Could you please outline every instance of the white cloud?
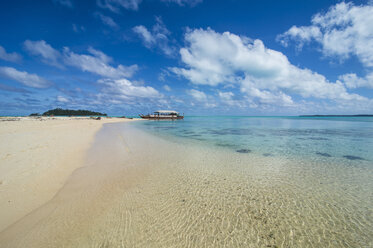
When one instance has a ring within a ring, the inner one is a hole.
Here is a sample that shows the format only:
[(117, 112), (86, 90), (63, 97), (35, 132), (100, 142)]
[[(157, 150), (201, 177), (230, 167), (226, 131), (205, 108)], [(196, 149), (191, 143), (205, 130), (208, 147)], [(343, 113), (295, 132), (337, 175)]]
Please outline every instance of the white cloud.
[(97, 0), (97, 5), (102, 8), (106, 8), (116, 13), (118, 13), (120, 12), (120, 8), (123, 8), (131, 10), (138, 10), (139, 4), (143, 1), (141, 0)]
[(278, 37), (285, 46), (290, 40), (294, 40), (300, 44), (300, 46), (311, 41), (315, 41), (321, 45), (323, 54), (327, 56), (337, 56), (341, 59), (349, 58), (351, 55), (355, 55), (365, 67), (373, 68), (373, 2), (370, 2), (365, 5), (356, 6), (352, 3), (341, 2), (333, 6), (325, 13), (317, 13), (311, 20), (312, 25), (299, 27), (294, 26), (286, 32)]
[(361, 88), (359, 87), (373, 88), (373, 72), (370, 73), (365, 76), (367, 77), (362, 78), (357, 76), (355, 73), (346, 74), (339, 77), (339, 80), (343, 82), (348, 88)]
[[(111, 64), (113, 63), (113, 59), (101, 51), (97, 50), (92, 47), (88, 48), (88, 54), (78, 54), (65, 47), (62, 53), (60, 53), (44, 41), (30, 42), (32, 41), (25, 41), (25, 47), (34, 54), (42, 57), (45, 63), (56, 65), (60, 60), (63, 65), (75, 67), (85, 72), (88, 72), (96, 74), (103, 77), (97, 81), (101, 87), (101, 92), (95, 96), (100, 99), (94, 101), (109, 103), (120, 103), (124, 102), (134, 104), (138, 98), (146, 98), (150, 101), (159, 103), (163, 96), (155, 88), (148, 86), (144, 86), (142, 82), (130, 81), (127, 78), (132, 76), (138, 69), (138, 65), (133, 65), (128, 67), (121, 65), (114, 67)], [(38, 87), (36, 80), (42, 87), (43, 80), (35, 75), (31, 74), (26, 75), (25, 72), (18, 72), (18, 77), (8, 75), (17, 73), (11, 70), (6, 76), (33, 87)], [(56, 101), (63, 102), (70, 102), (70, 100), (62, 96), (58, 96)], [(34, 81), (25, 80), (21, 79), (22, 74), (24, 77), (29, 76), (29, 78), (33, 77)], [(9, 70), (4, 70), (4, 73)], [(33, 85), (30, 83), (36, 83)]]
[(245, 106), (246, 105), (244, 101), (240, 100), (236, 100), (232, 98), (236, 95), (232, 92), (224, 92), (218, 91), (218, 95), (221, 101), (226, 104), (230, 106), (236, 106), (241, 108)]
[(148, 86), (136, 85), (137, 84), (126, 79), (100, 79), (98, 82), (104, 86), (103, 92), (106, 96), (110, 98), (114, 98), (118, 100), (127, 100), (131, 99), (135, 97), (146, 98), (161, 98), (162, 96), (157, 90), (152, 87)]
[(57, 101), (62, 103), (66, 103), (70, 102), (68, 99), (62, 96), (57, 96)]
[(329, 82), (324, 76), (310, 70), (297, 67), (291, 64), (285, 55), (280, 52), (265, 47), (261, 40), (252, 40), (246, 37), (241, 37), (228, 32), (218, 33), (210, 29), (205, 30), (201, 29), (190, 30), (185, 34), (186, 47), (180, 49), (181, 59), (186, 68), (169, 68), (175, 73), (186, 78), (195, 84), (209, 85), (211, 86), (235, 84), (240, 86), (241, 92), (263, 104), (281, 104), (285, 106), (293, 104), (293, 100), (287, 93), (294, 93), (304, 97), (311, 97), (338, 100), (366, 100), (365, 98), (356, 94), (349, 94), (341, 82), (337, 81), (336, 83)]
[(165, 90), (169, 92), (171, 91), (171, 89), (168, 85), (164, 85), (163, 88)]
[(14, 52), (12, 53), (7, 53), (5, 49), (1, 46), (0, 47), (0, 59), (11, 62), (15, 62), (16, 63), (21, 61), (22, 60), (22, 56)]
[(0, 67), (0, 76), (13, 80), (17, 81), (27, 86), (35, 88), (45, 88), (50, 87), (52, 83), (49, 81), (35, 74), (30, 74), (24, 71), (18, 71), (17, 69), (10, 67)]
[(89, 47), (87, 51), (96, 57), (103, 62), (103, 63), (108, 64), (113, 62), (113, 59), (109, 56), (108, 56), (104, 53), (101, 51), (95, 49), (91, 47)]
[(287, 95), (282, 92), (275, 92), (275, 93), (268, 90), (260, 90), (254, 87), (247, 87), (247, 84), (246, 87), (242, 87), (242, 91), (246, 93), (247, 93), (247, 95), (255, 99), (257, 99), (260, 104), (278, 105), (281, 106), (293, 106), (294, 104), (293, 100), (292, 100), (291, 96)]
[(65, 47), (63, 55), (64, 57), (64, 62), (68, 65), (76, 67), (84, 71), (90, 72), (104, 77), (113, 78), (130, 77), (137, 71), (138, 67), (137, 65), (128, 66), (128, 67), (121, 65), (116, 66), (118, 67), (112, 67), (109, 63), (112, 59), (101, 52), (92, 48), (89, 49), (89, 52), (93, 55), (83, 54), (78, 54), (71, 51)]
[(96, 13), (95, 16), (99, 18), (102, 22), (104, 24), (110, 27), (115, 29), (119, 28), (119, 26), (111, 17), (107, 16), (106, 16), (100, 13)]
[(295, 38), (297, 38), (299, 42), (298, 47), (300, 49), (302, 48), (305, 43), (309, 42), (314, 39), (318, 40), (322, 38), (322, 34), (319, 27), (314, 26), (304, 27), (300, 27), (292, 26), (287, 32), (281, 35), (277, 36), (277, 40), (281, 42), (281, 44), (287, 47), (289, 42), (290, 37)]
[(153, 26), (151, 31), (148, 30), (145, 26), (141, 25), (135, 26), (132, 30), (142, 39), (144, 46), (150, 49), (157, 47), (165, 54), (169, 56), (170, 56), (175, 53), (175, 49), (170, 43), (168, 36), (170, 35), (170, 31), (167, 29), (162, 20), (160, 17), (156, 17), (156, 24)]
[(205, 93), (204, 92), (193, 89), (189, 90), (186, 92), (196, 100), (200, 102), (205, 102), (207, 101), (207, 97)]
[(61, 68), (65, 65), (72, 66), (78, 68), (83, 71), (93, 73), (105, 77), (112, 78), (131, 77), (138, 69), (138, 65), (124, 66), (120, 64), (116, 67), (110, 65), (114, 60), (101, 51), (95, 49), (91, 47), (87, 49), (90, 54), (78, 54), (73, 52), (67, 47), (65, 47), (62, 54), (47, 43), (43, 40), (39, 41), (32, 41), (26, 40), (24, 43), (25, 47), (31, 54), (36, 55), (41, 57), (43, 62), (47, 64)]
[(231, 101), (233, 96), (234, 96), (234, 93), (232, 92), (223, 92), (219, 91), (218, 94), (220, 98), (224, 101)]
[(146, 27), (142, 25), (138, 25), (133, 28), (133, 31), (139, 35), (142, 39), (144, 43), (145, 46), (150, 47), (155, 43), (155, 39), (151, 33), (150, 33)]
[(70, 0), (53, 0), (54, 3), (57, 3), (67, 7), (72, 8), (73, 6), (72, 1)]
[(61, 68), (64, 66), (59, 62), (61, 55), (56, 49), (55, 49), (48, 44), (43, 40), (38, 41), (34, 41), (26, 40), (24, 44), (25, 49), (31, 54), (36, 56), (40, 56), (43, 62), (47, 64)]
[(212, 97), (207, 95), (202, 91), (201, 91), (194, 89), (189, 89), (191, 90), (187, 90), (186, 93), (193, 98), (196, 102), (190, 101), (188, 101), (188, 105), (192, 106), (196, 106), (197, 105), (201, 107), (209, 108), (213, 108), (217, 106), (217, 105)]

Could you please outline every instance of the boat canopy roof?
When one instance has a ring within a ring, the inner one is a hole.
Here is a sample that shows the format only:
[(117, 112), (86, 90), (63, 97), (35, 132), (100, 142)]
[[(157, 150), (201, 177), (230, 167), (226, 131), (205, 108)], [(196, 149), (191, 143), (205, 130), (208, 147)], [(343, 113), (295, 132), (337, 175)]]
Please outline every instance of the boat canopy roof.
[(169, 110), (157, 110), (159, 111), (155, 111), (154, 113), (167, 114), (178, 114), (178, 112), (177, 111)]

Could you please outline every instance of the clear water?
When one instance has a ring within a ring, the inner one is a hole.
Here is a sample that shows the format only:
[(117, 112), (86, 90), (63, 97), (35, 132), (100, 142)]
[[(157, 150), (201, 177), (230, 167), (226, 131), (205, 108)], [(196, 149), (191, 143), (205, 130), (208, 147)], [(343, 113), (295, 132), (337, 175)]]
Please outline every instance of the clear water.
[(76, 171), (57, 195), (49, 202), (21, 220), (0, 235), (0, 247), (295, 247), (373, 247), (373, 163), (372, 152), (373, 118), (316, 118), (262, 117), (187, 117), (182, 121), (145, 121), (130, 123), (117, 123), (106, 125), (98, 134), (88, 156), (87, 166)]
[(246, 153), (258, 153), (265, 156), (300, 157), (316, 161), (322, 159), (341, 163), (368, 164), (373, 164), (373, 117), (187, 117), (182, 121), (150, 121), (135, 123), (140, 127), (162, 136), (170, 139), (185, 138), (184, 142), (193, 141), (216, 146), (225, 147), (234, 151)]

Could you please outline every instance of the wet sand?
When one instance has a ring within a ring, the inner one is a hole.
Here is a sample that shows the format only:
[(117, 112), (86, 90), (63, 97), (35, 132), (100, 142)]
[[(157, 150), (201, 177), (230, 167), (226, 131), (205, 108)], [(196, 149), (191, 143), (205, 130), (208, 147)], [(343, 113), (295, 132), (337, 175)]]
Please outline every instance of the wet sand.
[(64, 186), (52, 200), (0, 233), (1, 247), (371, 247), (373, 243), (372, 194), (372, 181), (367, 167), (350, 167), (341, 175), (337, 164), (308, 164), (304, 161), (294, 161), (283, 158), (259, 156), (255, 154), (235, 153), (223, 148), (201, 147), (172, 142), (157, 138), (125, 124), (107, 124), (98, 132), (95, 142), (89, 151), (85, 166), (75, 171)]
[(130, 121), (127, 119), (111, 118), (103, 118), (100, 120), (93, 120), (87, 117), (58, 117), (50, 118), (46, 117), (38, 118), (33, 118), (25, 117), (19, 118), (9, 117), (0, 117), (0, 231), (4, 229), (37, 208), (49, 201), (62, 187), (73, 171), (80, 167), (85, 165), (86, 153), (89, 148), (92, 144), (96, 133), (102, 126), (105, 123), (125, 121)]

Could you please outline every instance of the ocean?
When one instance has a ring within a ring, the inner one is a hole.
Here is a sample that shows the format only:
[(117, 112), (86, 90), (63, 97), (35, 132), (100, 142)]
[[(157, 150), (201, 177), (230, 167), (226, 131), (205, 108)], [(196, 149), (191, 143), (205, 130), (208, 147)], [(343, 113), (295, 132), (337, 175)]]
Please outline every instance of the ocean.
[(156, 121), (142, 122), (137, 126), (168, 139), (177, 139), (181, 142), (199, 143), (207, 145), (224, 147), (237, 152), (261, 154), (265, 156), (291, 157), (323, 162), (336, 162), (347, 165), (352, 164), (358, 166), (368, 166), (373, 165), (373, 117), (251, 117), (229, 116), (221, 116), (217, 117), (187, 117), (181, 121)]
[[(175, 144), (182, 144), (188, 147), (194, 147), (203, 155), (197, 155), (201, 161), (195, 170), (205, 176), (214, 178), (207, 186), (200, 182), (201, 177), (190, 178), (190, 191), (199, 192), (201, 198), (206, 197), (205, 202), (219, 204), (224, 207), (220, 217), (232, 225), (230, 235), (219, 237), (227, 242), (220, 246), (238, 247), (373, 247), (373, 117), (258, 117), (218, 116), (216, 117), (187, 117), (181, 121), (149, 121), (134, 123), (137, 127), (160, 138)], [(188, 158), (196, 155), (185, 150), (182, 156)], [(208, 207), (205, 211), (219, 212), (217, 208)], [(224, 222), (216, 221), (222, 228)], [(184, 166), (192, 166), (190, 161)], [(210, 157), (219, 157), (218, 161)], [(196, 190), (195, 185), (202, 188)], [(190, 201), (196, 200), (192, 196)], [(190, 209), (185, 212), (194, 212)]]

